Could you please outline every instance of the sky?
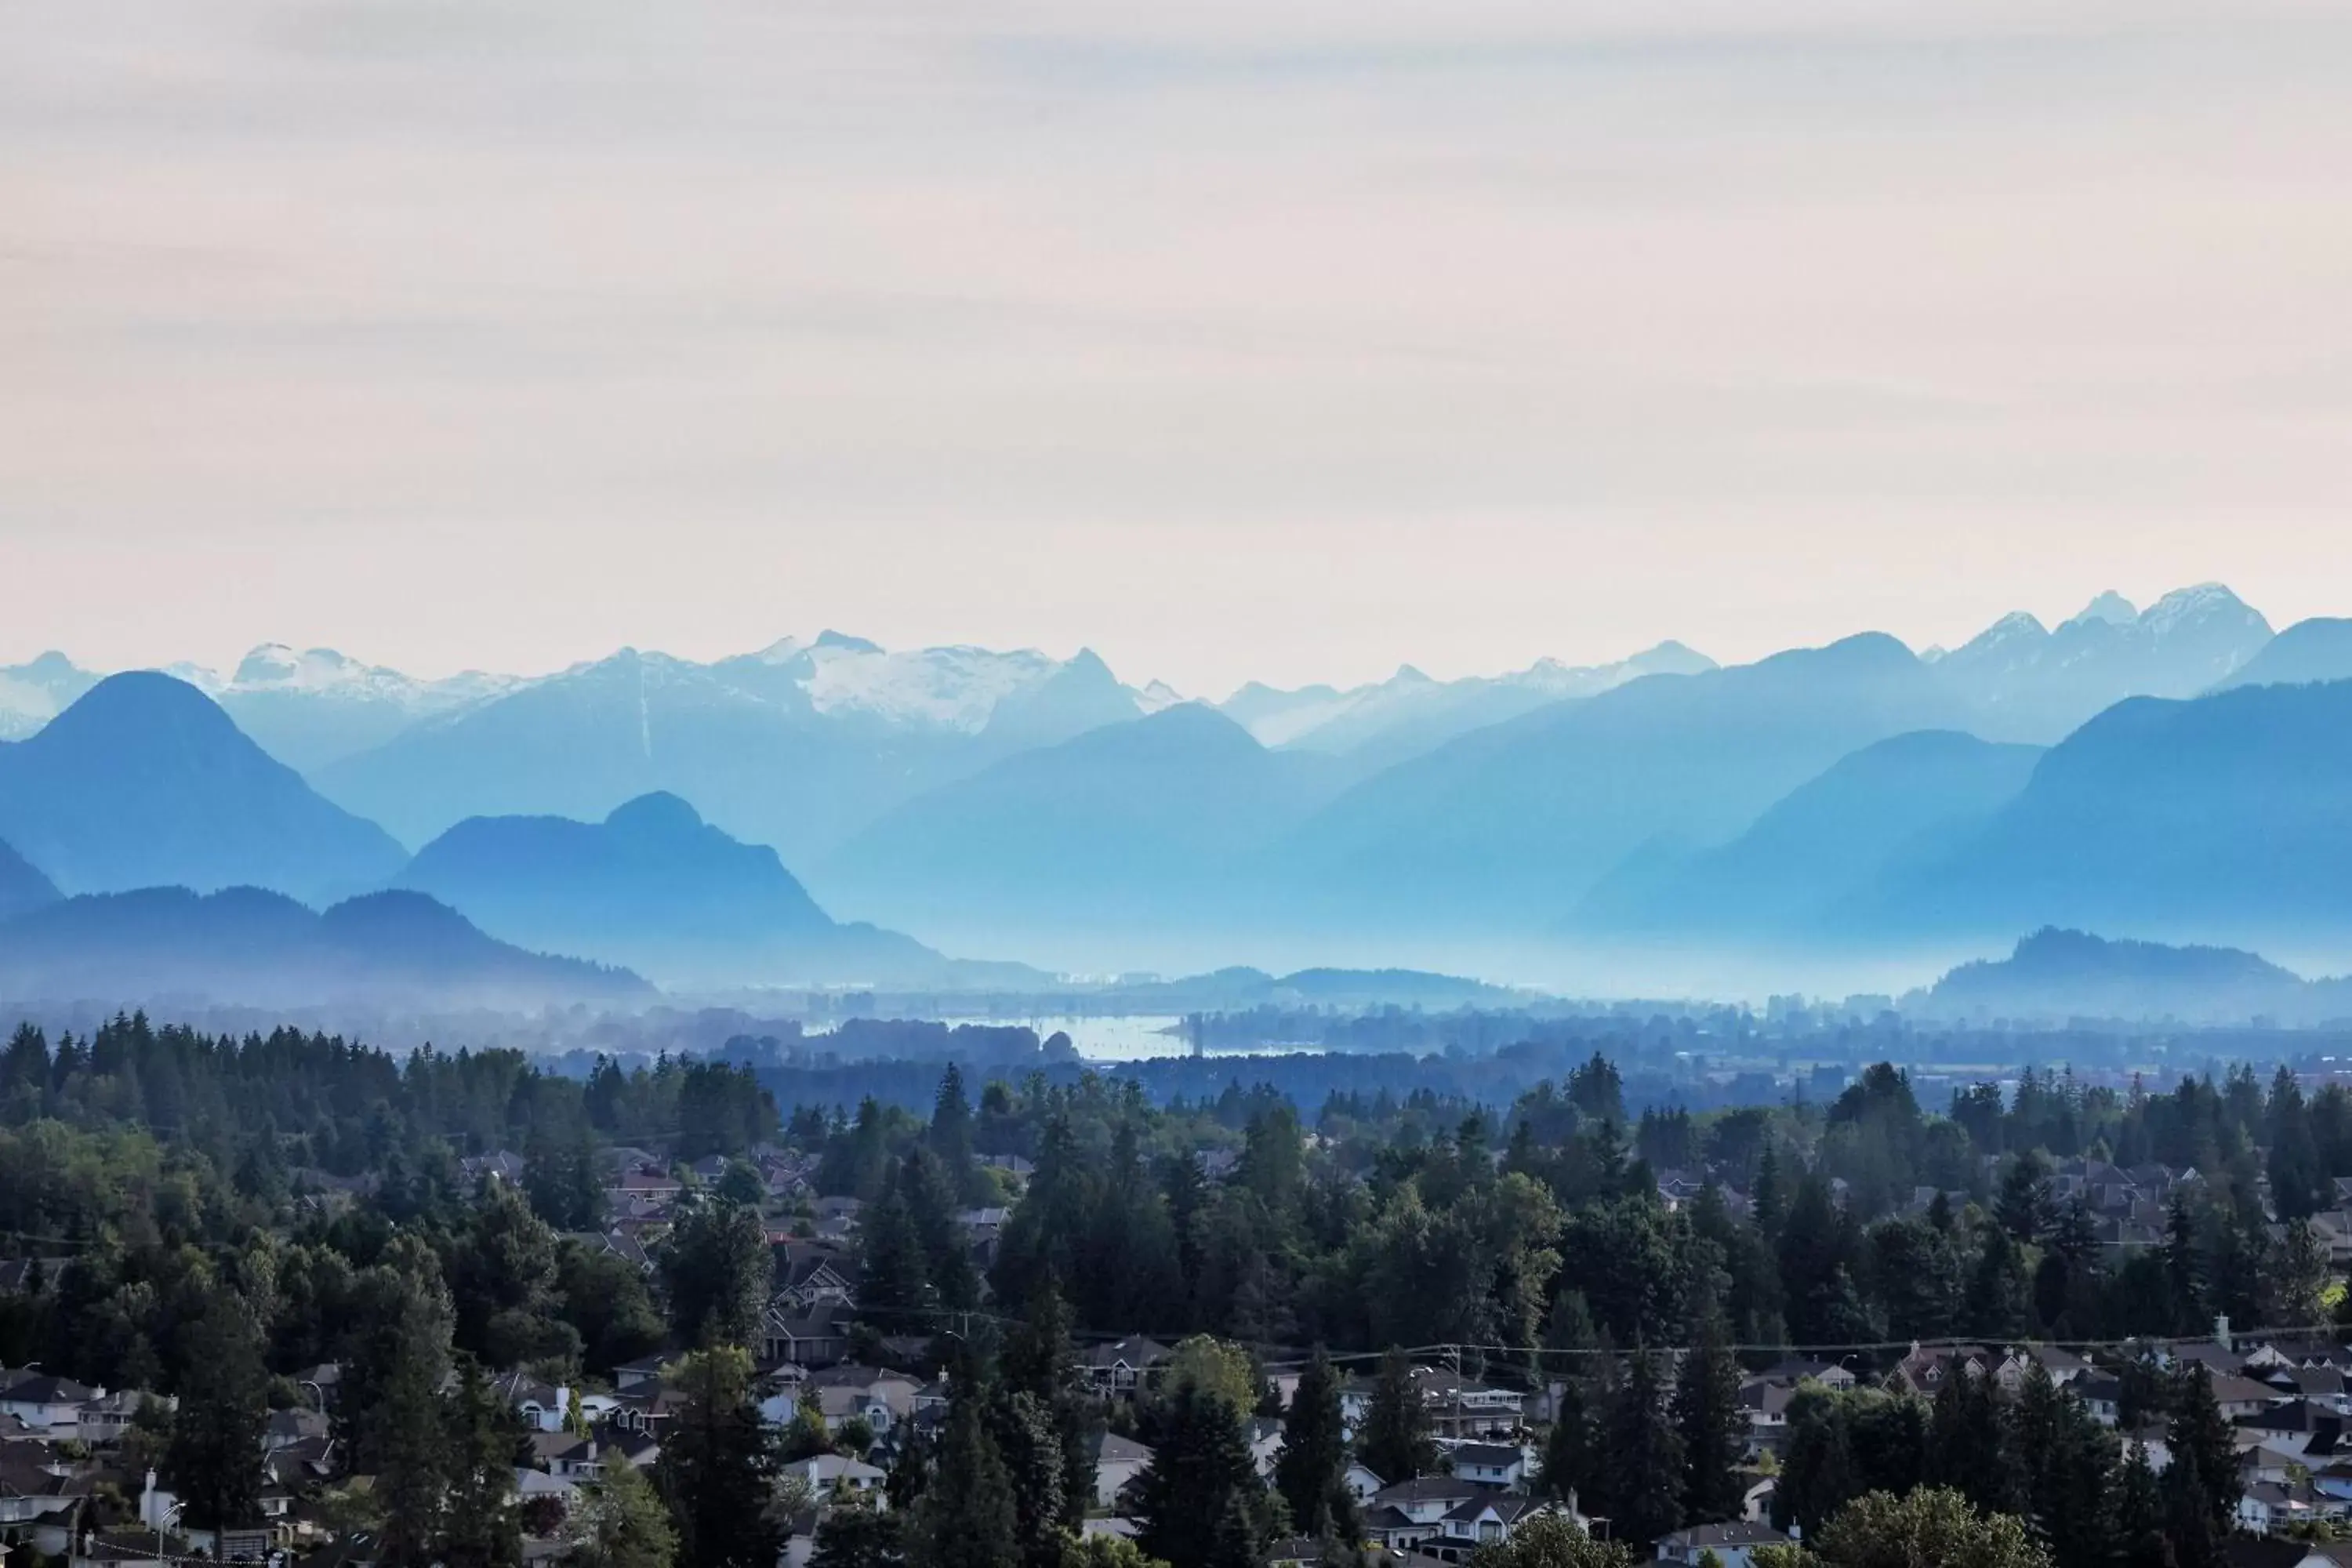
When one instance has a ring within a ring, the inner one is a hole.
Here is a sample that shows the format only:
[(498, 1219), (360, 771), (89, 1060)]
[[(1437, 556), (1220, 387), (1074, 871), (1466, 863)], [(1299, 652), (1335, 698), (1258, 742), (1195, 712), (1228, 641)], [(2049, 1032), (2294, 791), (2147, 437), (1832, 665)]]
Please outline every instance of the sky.
[(235, 657), (260, 639), (322, 645), (428, 675), (472, 666), (534, 673), (630, 645), (707, 658), (834, 626), (890, 645), (1093, 646), (1124, 676), (1218, 695), (1243, 680), (1375, 679), (1406, 660), (1439, 676), (1612, 658), (1672, 636), (1729, 661), (1869, 627), (1948, 645), (2015, 607), (2059, 619), (2107, 586), (2143, 601), (2180, 584), (2223, 579), (2279, 623), (2352, 607), (2352, 12), (2336, 0), (1194, 0), (1156, 6), (1078, 0), (14, 0), (0, 28), (0, 663), (59, 646), (97, 668)]

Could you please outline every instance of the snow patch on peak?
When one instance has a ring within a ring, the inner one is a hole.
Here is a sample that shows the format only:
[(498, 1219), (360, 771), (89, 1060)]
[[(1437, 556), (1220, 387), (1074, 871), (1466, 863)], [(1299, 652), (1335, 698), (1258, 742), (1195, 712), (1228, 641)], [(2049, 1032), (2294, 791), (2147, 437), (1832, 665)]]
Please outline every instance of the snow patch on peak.
[(2222, 615), (2240, 619), (2259, 619), (2255, 613), (2225, 586), (2212, 582), (2183, 588), (2166, 594), (2139, 616), (2141, 623), (2159, 636), (2185, 623)]
[(397, 671), (383, 668), (365, 666), (331, 648), (314, 648), (299, 652), (286, 645), (274, 643), (258, 646), (244, 656), (227, 686), (237, 690), (296, 690), (321, 692), (341, 689), (406, 695), (422, 684)]
[(2049, 635), (2042, 623), (2030, 613), (2019, 611), (2003, 616), (1974, 638), (1967, 647), (1988, 647), (2002, 643), (2023, 639), (2037, 640)]
[(1066, 667), (1034, 649), (1003, 653), (965, 646), (887, 654), (874, 645), (828, 633), (808, 650), (808, 673), (801, 682), (814, 710), (822, 714), (863, 714), (888, 721), (973, 733), (984, 728), (1001, 702), (1051, 678)]
[(331, 648), (295, 649), (282, 643), (264, 643), (248, 651), (226, 680), (210, 671), (187, 665), (167, 670), (218, 699), (249, 696), (297, 696), (330, 701), (388, 705), (420, 716), (438, 713), (515, 689), (525, 682), (520, 678), (470, 670), (441, 679), (422, 679), (387, 667), (368, 665)]

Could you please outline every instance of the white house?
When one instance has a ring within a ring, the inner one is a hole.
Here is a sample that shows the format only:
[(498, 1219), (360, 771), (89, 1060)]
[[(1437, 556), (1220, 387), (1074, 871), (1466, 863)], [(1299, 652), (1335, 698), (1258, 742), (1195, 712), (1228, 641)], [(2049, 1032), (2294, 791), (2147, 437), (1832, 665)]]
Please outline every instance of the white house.
[[(530, 1431), (559, 1432), (564, 1428), (570, 1410), (572, 1395), (568, 1385), (548, 1384), (520, 1373), (509, 1373), (494, 1379), (492, 1386)], [(605, 1400), (607, 1410), (618, 1402)]]
[(877, 1508), (887, 1509), (887, 1498), (884, 1489), (887, 1472), (862, 1460), (837, 1454), (823, 1454), (782, 1467), (786, 1473), (803, 1477), (820, 1499), (828, 1499), (844, 1490), (870, 1496)]
[(1422, 1550), (1447, 1561), (1460, 1561), (1480, 1547), (1508, 1539), (1528, 1518), (1556, 1511), (1556, 1505), (1517, 1495), (1491, 1492), (1464, 1501), (1446, 1512), (1440, 1523), (1438, 1539), (1423, 1544)]
[(1473, 1442), (1455, 1443), (1446, 1450), (1454, 1475), (1464, 1479), (1502, 1489), (1520, 1489), (1528, 1478), (1531, 1464), (1529, 1453), (1523, 1446)]
[(26, 1369), (0, 1385), (0, 1416), (14, 1416), (29, 1427), (44, 1431), (59, 1427), (78, 1429), (83, 1405), (104, 1397), (106, 1391), (83, 1385), (71, 1380)]
[(1790, 1544), (1790, 1538), (1768, 1525), (1742, 1521), (1697, 1525), (1669, 1533), (1655, 1542), (1655, 1560), (1695, 1568), (1704, 1552), (1712, 1552), (1726, 1568), (1751, 1568), (1754, 1551), (1763, 1546)]
[(1097, 1506), (1107, 1510), (1115, 1507), (1119, 1494), (1151, 1461), (1154, 1450), (1144, 1445), (1113, 1433), (1104, 1432), (1097, 1443), (1095, 1490)]
[(1285, 1424), (1278, 1419), (1253, 1416), (1250, 1421), (1248, 1443), (1255, 1468), (1262, 1479), (1271, 1481), (1276, 1461), (1286, 1440)]

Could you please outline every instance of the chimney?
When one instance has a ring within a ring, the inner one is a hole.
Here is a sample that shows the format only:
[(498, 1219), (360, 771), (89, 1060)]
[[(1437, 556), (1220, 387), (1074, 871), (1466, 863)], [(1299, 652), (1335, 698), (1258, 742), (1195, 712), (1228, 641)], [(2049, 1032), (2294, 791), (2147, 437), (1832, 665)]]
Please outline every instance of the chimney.
[(2214, 1336), (2216, 1343), (2225, 1351), (2234, 1351), (2229, 1317), (2226, 1313), (2217, 1314), (2214, 1320)]

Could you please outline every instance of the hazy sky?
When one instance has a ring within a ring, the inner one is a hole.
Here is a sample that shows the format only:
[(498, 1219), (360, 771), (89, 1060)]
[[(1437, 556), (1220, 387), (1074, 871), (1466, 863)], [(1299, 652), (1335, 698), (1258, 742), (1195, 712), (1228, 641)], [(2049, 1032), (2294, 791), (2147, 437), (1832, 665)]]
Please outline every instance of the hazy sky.
[(1408, 658), (1440, 675), (1614, 656), (1670, 635), (1732, 658), (1874, 625), (1920, 643), (1956, 640), (2012, 606), (2063, 616), (2094, 593), (2223, 578), (2281, 622), (2352, 604), (2352, 7), (2334, 0), (14, 0), (0, 8), (0, 662), (56, 644), (101, 667), (315, 641), (416, 669), (549, 668), (629, 643), (704, 657), (834, 625), (888, 642), (1097, 647), (1122, 674), (1216, 693), (1244, 678), (1362, 679)]

